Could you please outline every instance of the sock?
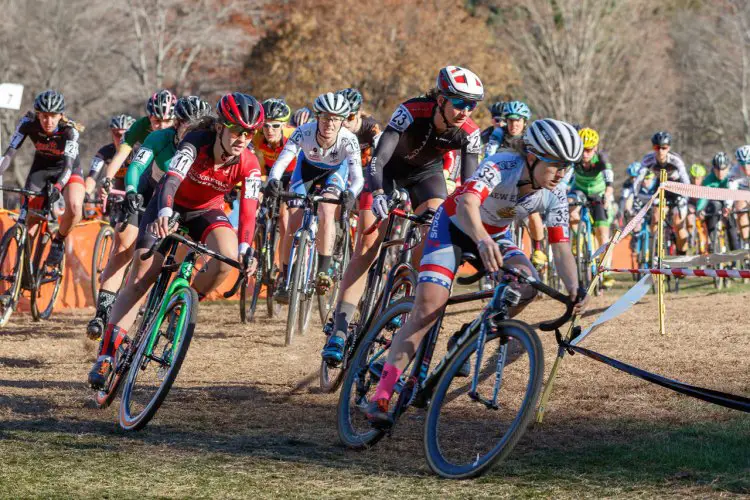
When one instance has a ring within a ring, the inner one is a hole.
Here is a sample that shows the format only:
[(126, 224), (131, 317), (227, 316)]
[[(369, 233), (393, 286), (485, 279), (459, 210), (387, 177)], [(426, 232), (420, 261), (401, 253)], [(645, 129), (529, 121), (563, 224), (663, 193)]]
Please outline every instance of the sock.
[(533, 247), (535, 251), (538, 250), (542, 251), (542, 242), (541, 240), (539, 241), (534, 241), (533, 243)]
[(332, 256), (328, 255), (324, 255), (318, 254), (318, 272), (324, 272), (328, 274), (332, 257)]
[(97, 301), (97, 308), (96, 317), (101, 318), (104, 322), (106, 324), (108, 320), (111, 310), (117, 296), (116, 293), (105, 290), (100, 290)]
[(128, 332), (114, 324), (108, 324), (102, 339), (100, 347), (100, 355), (104, 355), (113, 356), (116, 348), (122, 341), (122, 339)]
[(334, 327), (335, 335), (345, 338), (348, 336), (348, 326), (356, 309), (356, 305), (346, 302), (339, 302), (334, 317)]
[(372, 400), (375, 401), (381, 399), (391, 400), (390, 399), (394, 391), (394, 387), (398, 380), (402, 372), (394, 366), (386, 362), (383, 369), (381, 377)]

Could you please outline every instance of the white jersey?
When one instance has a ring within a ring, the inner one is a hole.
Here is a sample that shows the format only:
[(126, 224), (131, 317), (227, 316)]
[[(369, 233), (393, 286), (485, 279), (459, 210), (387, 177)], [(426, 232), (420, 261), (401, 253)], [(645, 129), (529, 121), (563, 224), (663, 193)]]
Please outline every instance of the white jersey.
[(356, 135), (342, 126), (335, 142), (330, 148), (324, 149), (317, 143), (317, 122), (310, 122), (297, 128), (287, 141), (282, 151), (272, 167), (269, 178), (280, 180), (289, 163), (299, 155), (304, 161), (298, 161), (295, 168), (300, 170), (305, 162), (324, 170), (337, 170), (344, 166), (348, 170), (349, 188), (355, 195), (359, 193), (363, 186), (363, 178), (360, 149)]
[(559, 185), (552, 191), (544, 189), (535, 190), (523, 196), (519, 195), (518, 183), (526, 167), (526, 159), (524, 155), (509, 151), (503, 151), (484, 159), (472, 177), (447, 199), (444, 205), (446, 213), (460, 230), (462, 225), (456, 216), (456, 197), (469, 193), (477, 195), (482, 201), (480, 212), (482, 221), (487, 231), (492, 235), (502, 233), (514, 221), (521, 221), (537, 211), (543, 215), (548, 230), (551, 244), (569, 240), (569, 216), (566, 190), (567, 186), (563, 184)]
[(728, 187), (731, 189), (735, 189), (750, 190), (750, 179), (746, 173), (742, 165), (737, 164), (733, 166), (728, 175)]

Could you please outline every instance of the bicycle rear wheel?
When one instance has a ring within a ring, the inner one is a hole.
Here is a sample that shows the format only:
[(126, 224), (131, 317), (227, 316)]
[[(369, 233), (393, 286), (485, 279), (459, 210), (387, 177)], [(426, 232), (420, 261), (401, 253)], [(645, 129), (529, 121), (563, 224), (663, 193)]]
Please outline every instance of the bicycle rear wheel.
[(98, 295), (100, 283), (100, 277), (109, 259), (114, 239), (114, 229), (108, 224), (102, 224), (96, 238), (92, 260), (91, 284), (92, 296), (96, 302)]
[(21, 289), (22, 275), (26, 268), (22, 265), (23, 261), (25, 248), (20, 242), (23, 235), (24, 229), (20, 225), (15, 225), (5, 232), (0, 243), (0, 296), (3, 302), (0, 306), (0, 327), (5, 325), (14, 311), (17, 304)]
[(37, 321), (49, 318), (53, 312), (62, 282), (66, 259), (64, 250), (62, 260), (55, 266), (47, 265), (47, 259), (52, 241), (52, 235), (46, 231), (37, 235), (33, 244), (34, 252), (34, 272), (35, 272), (33, 289), (31, 293), (30, 307), (33, 319)]
[[(393, 336), (401, 325), (405, 322), (413, 307), (413, 297), (408, 297), (395, 302), (377, 318), (362, 339), (345, 374), (337, 407), (337, 426), (339, 438), (346, 447), (357, 449), (364, 449), (377, 443), (385, 434), (385, 430), (373, 428), (365, 418), (364, 411), (375, 391)], [(409, 373), (408, 369), (403, 373)], [(401, 384), (397, 384), (397, 390)]]
[(145, 335), (134, 356), (123, 390), (119, 416), (120, 426), (126, 430), (137, 430), (142, 428), (151, 420), (166, 397), (178, 374), (190, 344), (198, 315), (198, 299), (197, 292), (189, 286), (179, 288), (170, 296), (165, 298), (167, 305), (164, 315), (157, 319), (158, 325)]
[[(450, 360), (436, 386), (428, 409), (424, 427), (424, 448), (429, 467), (440, 476), (451, 479), (465, 479), (478, 476), (487, 471), (493, 464), (507, 456), (524, 433), (532, 418), (540, 395), (544, 371), (543, 351), (540, 339), (534, 330), (525, 323), (506, 319), (488, 332), (480, 362), (476, 394), (471, 393), (473, 377), (477, 370), (477, 348), (478, 330)], [(468, 359), (472, 368), (472, 377), (457, 377), (460, 368)]]

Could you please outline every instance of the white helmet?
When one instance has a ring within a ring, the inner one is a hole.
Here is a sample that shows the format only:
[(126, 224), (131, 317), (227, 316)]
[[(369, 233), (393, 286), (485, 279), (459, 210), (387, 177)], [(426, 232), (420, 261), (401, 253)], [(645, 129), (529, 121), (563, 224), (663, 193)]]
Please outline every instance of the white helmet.
[(313, 104), (313, 109), (315, 113), (326, 113), (339, 116), (346, 117), (351, 114), (351, 107), (348, 99), (344, 95), (336, 93), (329, 92), (320, 95), (315, 100)]
[(741, 147), (736, 150), (735, 156), (738, 162), (744, 164), (750, 163), (750, 145), (746, 145)]
[(570, 124), (566, 122), (547, 118), (532, 122), (525, 132), (523, 139), (528, 151), (541, 159), (551, 161), (560, 161), (574, 163), (581, 159), (583, 151), (583, 143), (576, 129)]
[(448, 97), (458, 97), (473, 101), (481, 101), (484, 97), (484, 89), (481, 81), (476, 74), (469, 70), (458, 66), (448, 66), (440, 69), (436, 82), (436, 88), (441, 95)]

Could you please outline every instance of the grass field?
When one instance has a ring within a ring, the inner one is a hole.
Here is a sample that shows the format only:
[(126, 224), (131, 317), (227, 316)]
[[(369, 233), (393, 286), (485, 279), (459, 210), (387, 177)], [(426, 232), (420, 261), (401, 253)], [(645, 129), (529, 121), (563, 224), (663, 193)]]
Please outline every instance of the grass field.
[[(349, 451), (338, 445), (335, 426), (336, 396), (317, 391), (318, 358), (323, 338), (318, 327), (286, 349), (283, 345), (284, 319), (263, 320), (254, 325), (240, 326), (236, 302), (201, 304), (200, 325), (177, 382), (154, 420), (141, 432), (125, 433), (116, 425), (116, 407), (96, 411), (84, 382), (93, 357), (94, 345), (83, 339), (89, 311), (59, 314), (50, 322), (33, 324), (28, 316), (17, 315), (0, 332), (0, 497), (162, 497), (345, 498), (622, 497), (678, 497), (741, 496), (750, 494), (750, 420), (749, 415), (717, 407), (659, 388), (580, 356), (566, 357), (543, 425), (532, 427), (508, 459), (479, 480), (449, 482), (430, 475), (422, 452), (422, 412), (407, 413), (391, 438), (364, 452)], [(750, 344), (747, 332), (748, 288), (734, 287), (729, 294), (715, 294), (710, 287), (683, 287), (685, 293), (667, 296), (667, 323), (671, 337), (658, 336), (655, 298), (650, 295), (621, 317), (601, 327), (583, 344), (616, 358), (689, 383), (750, 396)], [(531, 323), (554, 316), (549, 301), (536, 301), (522, 316)], [(469, 304), (446, 318), (446, 329), (451, 332), (478, 312), (475, 305)], [(544, 334), (547, 373), (555, 355), (554, 338)], [(592, 300), (592, 313), (603, 310), (620, 292)]]

